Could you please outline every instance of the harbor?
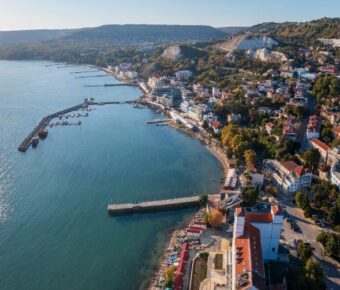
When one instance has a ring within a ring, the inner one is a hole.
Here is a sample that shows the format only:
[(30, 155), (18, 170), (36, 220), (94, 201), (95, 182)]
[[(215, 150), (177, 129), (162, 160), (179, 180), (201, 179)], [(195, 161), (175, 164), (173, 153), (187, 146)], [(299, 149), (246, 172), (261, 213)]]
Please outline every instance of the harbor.
[[(93, 98), (86, 98), (83, 103), (65, 109), (46, 116), (42, 118), (42, 119), (39, 123), (33, 130), (21, 143), (18, 148), (18, 151), (22, 152), (26, 152), (28, 148), (32, 145), (32, 147), (36, 147), (39, 142), (39, 137), (43, 139), (47, 137), (47, 128), (48, 126), (52, 127), (61, 125), (62, 126), (81, 125), (81, 121), (75, 122), (70, 122), (66, 121), (51, 123), (52, 119), (58, 118), (61, 120), (64, 116), (68, 119), (69, 115), (65, 115), (79, 110), (83, 110), (85, 109), (89, 111), (88, 107), (97, 105), (99, 106), (115, 104), (132, 104), (137, 102), (135, 101), (115, 101), (99, 102), (95, 102)], [(78, 113), (78, 114), (70, 117), (79, 116), (84, 116)], [(86, 117), (88, 113), (86, 113), (85, 116)]]

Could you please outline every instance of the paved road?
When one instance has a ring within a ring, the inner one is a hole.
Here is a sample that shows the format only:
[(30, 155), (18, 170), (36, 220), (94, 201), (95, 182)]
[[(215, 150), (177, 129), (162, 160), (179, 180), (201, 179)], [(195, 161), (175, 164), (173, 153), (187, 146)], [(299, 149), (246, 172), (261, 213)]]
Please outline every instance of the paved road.
[(283, 227), (283, 231), (282, 235), (285, 241), (288, 242), (291, 248), (294, 247), (294, 239), (302, 239), (306, 242), (308, 242), (315, 248), (313, 252), (314, 257), (320, 264), (325, 274), (327, 287), (329, 289), (340, 289), (340, 265), (334, 260), (324, 255), (320, 244), (316, 242), (316, 237), (322, 229), (315, 225), (312, 220), (304, 217), (301, 209), (295, 207), (295, 206), (291, 201), (282, 198), (278, 200), (281, 206), (295, 219), (301, 230), (301, 233), (297, 233), (290, 229), (289, 225), (285, 220)]

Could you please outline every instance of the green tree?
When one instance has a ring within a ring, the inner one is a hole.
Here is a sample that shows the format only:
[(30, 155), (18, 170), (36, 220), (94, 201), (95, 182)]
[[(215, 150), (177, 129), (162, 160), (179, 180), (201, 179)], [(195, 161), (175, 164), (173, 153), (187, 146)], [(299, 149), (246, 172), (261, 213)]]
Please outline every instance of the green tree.
[(310, 148), (306, 150), (303, 155), (303, 158), (307, 166), (311, 168), (312, 170), (316, 169), (318, 164), (319, 164), (321, 155), (320, 154), (318, 150), (313, 148)]
[(208, 195), (203, 193), (201, 194), (200, 194), (199, 198), (200, 204), (204, 206), (207, 202), (208, 200)]
[(257, 187), (256, 189), (252, 188), (246, 188), (242, 191), (242, 195), (241, 193), (243, 199), (247, 204), (252, 205), (255, 203), (258, 198), (259, 193), (259, 189)]
[(306, 276), (309, 280), (310, 281), (310, 285), (312, 288), (313, 289), (321, 289), (319, 290), (326, 289), (326, 287), (324, 281), (324, 274), (318, 262), (313, 259), (314, 258), (309, 258), (306, 263), (305, 268), (306, 272)]
[(256, 153), (253, 150), (249, 149), (244, 152), (244, 158), (248, 169), (252, 168), (253, 164), (254, 165), (256, 157)]

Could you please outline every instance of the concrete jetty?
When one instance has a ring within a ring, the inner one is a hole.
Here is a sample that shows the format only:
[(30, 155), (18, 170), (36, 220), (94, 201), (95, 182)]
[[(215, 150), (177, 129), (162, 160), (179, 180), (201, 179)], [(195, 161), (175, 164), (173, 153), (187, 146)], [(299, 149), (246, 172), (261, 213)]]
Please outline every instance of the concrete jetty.
[(109, 204), (107, 209), (109, 214), (115, 216), (122, 215), (126, 215), (130, 214), (147, 212), (166, 211), (170, 210), (188, 208), (194, 208), (200, 206), (200, 196), (189, 196), (191, 197), (186, 197), (163, 200), (137, 203), (117, 204)]
[(24, 152), (28, 149), (32, 142), (32, 139), (36, 136), (38, 136), (39, 132), (48, 126), (49, 122), (53, 119), (59, 116), (79, 109), (87, 107), (87, 103), (85, 101), (84, 103), (65, 109), (49, 115), (43, 118), (42, 119), (39, 123), (33, 130), (22, 142), (19, 146), (18, 149), (19, 151)]
[(32, 139), (37, 136), (38, 136), (39, 132), (47, 127), (51, 120), (60, 116), (60, 115), (64, 115), (73, 111), (76, 111), (83, 108), (86, 108), (91, 105), (98, 105), (119, 104), (131, 104), (137, 102), (135, 101), (124, 101), (118, 102), (120, 101), (102, 102), (96, 102), (88, 100), (85, 100), (84, 102), (78, 105), (74, 106), (68, 108), (49, 115), (45, 116), (33, 130), (21, 143), (18, 148), (18, 151), (23, 152), (24, 152), (29, 148), (32, 143)]

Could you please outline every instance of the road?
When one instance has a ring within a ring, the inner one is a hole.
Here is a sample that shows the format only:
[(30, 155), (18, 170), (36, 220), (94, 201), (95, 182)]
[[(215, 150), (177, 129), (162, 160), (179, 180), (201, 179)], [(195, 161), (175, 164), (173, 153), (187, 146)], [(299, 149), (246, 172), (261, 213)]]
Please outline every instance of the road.
[(283, 230), (282, 235), (285, 241), (289, 243), (290, 247), (291, 248), (295, 247), (294, 243), (294, 239), (301, 239), (305, 241), (310, 243), (314, 249), (313, 254), (314, 258), (318, 261), (324, 272), (325, 276), (325, 280), (328, 289), (334, 290), (336, 289), (340, 289), (340, 265), (335, 260), (328, 257), (323, 254), (323, 251), (319, 243), (316, 242), (316, 236), (320, 233), (322, 229), (315, 225), (313, 221), (309, 218), (305, 218), (301, 209), (297, 208), (290, 200), (282, 198), (278, 199), (280, 205), (294, 218), (301, 230), (301, 233), (294, 232), (286, 221), (284, 221)]

